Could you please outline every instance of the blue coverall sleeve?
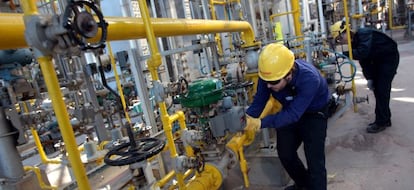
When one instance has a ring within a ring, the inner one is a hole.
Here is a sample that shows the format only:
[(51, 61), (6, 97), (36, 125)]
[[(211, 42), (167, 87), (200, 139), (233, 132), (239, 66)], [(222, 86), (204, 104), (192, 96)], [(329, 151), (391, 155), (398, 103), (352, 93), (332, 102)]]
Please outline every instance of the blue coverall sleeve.
[(254, 96), (253, 101), (250, 107), (246, 110), (246, 114), (247, 114), (255, 118), (258, 118), (262, 112), (270, 96), (271, 92), (271, 91), (268, 87), (267, 89), (267, 84), (262, 80), (259, 78), (257, 87), (257, 91), (255, 95)]
[(268, 116), (262, 119), (261, 126), (263, 128), (278, 128), (290, 125), (291, 124), (297, 122), (307, 109), (316, 95), (319, 88), (320, 82), (318, 77), (308, 76), (310, 77), (305, 77), (297, 84), (296, 89), (297, 94), (290, 103), (289, 105), (283, 107), (281, 111), (276, 114)]

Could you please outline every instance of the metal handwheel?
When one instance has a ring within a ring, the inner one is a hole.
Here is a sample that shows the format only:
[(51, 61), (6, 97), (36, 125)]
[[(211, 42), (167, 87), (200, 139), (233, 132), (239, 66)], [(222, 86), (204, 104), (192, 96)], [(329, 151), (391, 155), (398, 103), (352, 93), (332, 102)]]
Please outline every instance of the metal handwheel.
[[(142, 138), (135, 141), (136, 146), (131, 146), (131, 142), (121, 144), (115, 147), (106, 154), (104, 158), (104, 162), (109, 165), (114, 166), (120, 166), (127, 165), (143, 161), (161, 152), (165, 145), (164, 141), (154, 138)], [(113, 156), (117, 156), (114, 159)]]
[[(68, 30), (69, 37), (77, 44), (80, 46), (82, 50), (104, 48), (107, 35), (107, 30), (108, 24), (104, 19), (103, 15), (95, 3), (87, 0), (80, 0), (76, 1), (74, 0), (70, 0), (68, 4), (63, 15), (63, 27)], [(96, 36), (100, 27), (101, 31), (101, 36), (99, 41), (95, 43), (91, 43), (87, 42), (84, 38), (92, 38)], [(99, 22), (96, 21), (93, 15), (97, 16)], [(94, 15), (90, 13), (94, 11)], [(86, 11), (90, 9), (90, 12)]]

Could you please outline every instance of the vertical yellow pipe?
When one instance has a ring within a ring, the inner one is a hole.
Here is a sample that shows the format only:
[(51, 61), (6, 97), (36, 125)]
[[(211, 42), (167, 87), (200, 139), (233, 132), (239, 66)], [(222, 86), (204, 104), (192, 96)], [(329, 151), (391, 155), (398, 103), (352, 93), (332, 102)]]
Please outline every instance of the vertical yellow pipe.
[(299, 0), (291, 0), (291, 4), (293, 12), (293, 16), (295, 31), (295, 36), (302, 36), (302, 32), (301, 28), (300, 17), (301, 12), (300, 11), (300, 7)]
[[(56, 72), (53, 65), (52, 57), (48, 56), (38, 56), (37, 54), (37, 59), (40, 65), (42, 73), (43, 74), (48, 91), (59, 126), (62, 137), (65, 143), (65, 147), (68, 154), (68, 158), (73, 170), (79, 189), (84, 190), (89, 190), (90, 188), (86, 173), (80, 158), (80, 155), (78, 150), (76, 141), (69, 118), (66, 108), (65, 102), (63, 100), (58, 81)], [(38, 14), (37, 8), (35, 0), (28, 0), (24, 1), (21, 1), (24, 12), (25, 20), (29, 18)]]
[(25, 17), (26, 16), (37, 15), (38, 13), (36, 2), (36, 0), (22, 0), (24, 1), (20, 1), (21, 5), (23, 9)]
[[(221, 37), (219, 33), (216, 33), (215, 36), (215, 40), (217, 43), (217, 51), (220, 56), (224, 55), (223, 54), (222, 45)], [(217, 3), (213, 0), (210, 0), (210, 9), (211, 15), (213, 20), (217, 20), (216, 12), (215, 7), (215, 3)]]
[[(343, 0), (344, 6), (344, 10), (346, 26), (347, 37), (348, 41), (347, 43), (349, 51), (349, 55), (350, 59), (353, 59), (352, 49), (351, 38), (351, 32), (349, 26), (348, 8), (347, 4), (347, 0)], [(356, 95), (356, 89), (355, 82), (353, 79), (351, 83), (352, 85), (352, 91), (354, 99), (355, 99)], [(354, 103), (354, 112), (357, 112), (358, 110), (357, 104)], [(350, 65), (351, 71), (352, 74), (354, 72), (354, 68), (351, 66)]]
[[(149, 69), (153, 80), (155, 81), (159, 80), (157, 70), (161, 63), (161, 56), (158, 50), (158, 47), (156, 41), (155, 35), (150, 21), (150, 17), (146, 2), (147, 1), (138, 1), (142, 17), (144, 24), (146, 35), (151, 52), (151, 57), (147, 63)], [(172, 121), (168, 115), (167, 108), (165, 102), (160, 102), (159, 107), (164, 130), (167, 138), (167, 145), (170, 149), (171, 157), (174, 158), (178, 156), (175, 146), (172, 131)], [(180, 189), (184, 189), (185, 187), (184, 181), (184, 177), (183, 173), (176, 173), (176, 176)]]
[(139, 0), (139, 5), (143, 21), (144, 21), (144, 26), (147, 39), (151, 52), (151, 56), (147, 63), (149, 71), (150, 71), (152, 78), (154, 81), (159, 80), (158, 74), (157, 71), (158, 68), (161, 64), (161, 56), (158, 50), (158, 48), (152, 25), (150, 21), (150, 17), (146, 1)]
[(68, 158), (73, 170), (79, 189), (84, 190), (89, 190), (90, 188), (88, 180), (86, 174), (85, 170), (81, 161), (75, 137), (69, 118), (66, 108), (65, 102), (63, 100), (58, 81), (56, 72), (53, 65), (52, 58), (49, 56), (43, 56), (37, 58), (41, 68), (45, 81), (48, 91), (59, 126), (62, 137), (65, 143), (65, 147), (68, 154)]
[[(185, 121), (185, 117), (184, 112), (180, 111), (177, 112), (179, 124), (181, 130), (185, 130), (187, 129)], [(186, 144), (185, 149), (187, 156), (191, 157), (195, 156), (194, 153), (194, 152), (191, 146)]]

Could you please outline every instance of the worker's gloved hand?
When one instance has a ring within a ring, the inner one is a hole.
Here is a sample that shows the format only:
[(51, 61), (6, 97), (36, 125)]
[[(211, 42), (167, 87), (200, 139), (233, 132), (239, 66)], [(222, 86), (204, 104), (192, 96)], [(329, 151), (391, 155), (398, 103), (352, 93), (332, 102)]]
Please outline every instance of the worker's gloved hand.
[(369, 89), (369, 90), (373, 91), (374, 89), (374, 81), (372, 80), (367, 80), (367, 86)]
[(246, 128), (245, 126), (244, 131), (247, 137), (247, 141), (252, 142), (254, 140), (256, 133), (258, 133), (260, 130), (261, 124), (261, 120), (258, 118), (254, 118), (246, 114)]
[(246, 114), (246, 126), (244, 130), (247, 131), (251, 131), (258, 132), (260, 130), (261, 124), (261, 119), (257, 118), (254, 118)]

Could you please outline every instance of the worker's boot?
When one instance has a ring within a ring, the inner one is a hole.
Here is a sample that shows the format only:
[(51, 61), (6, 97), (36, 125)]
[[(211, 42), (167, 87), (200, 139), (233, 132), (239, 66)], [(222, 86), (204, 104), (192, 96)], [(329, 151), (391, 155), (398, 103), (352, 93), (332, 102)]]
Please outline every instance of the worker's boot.
[(377, 133), (382, 131), (386, 129), (388, 127), (385, 125), (381, 125), (374, 123), (376, 124), (371, 125), (366, 129), (367, 133)]
[[(390, 120), (384, 124), (386, 127), (391, 127), (392, 125), (391, 121)], [(368, 124), (369, 128), (370, 127), (376, 124), (375, 120), (374, 122)]]

